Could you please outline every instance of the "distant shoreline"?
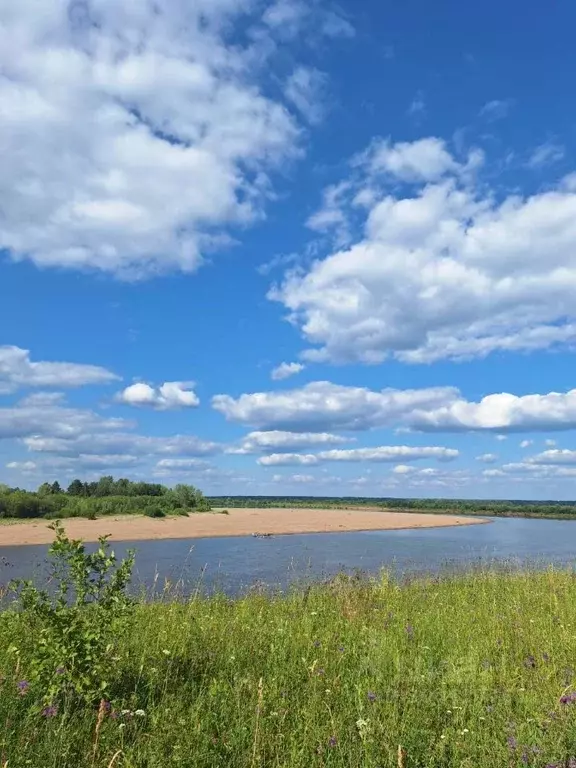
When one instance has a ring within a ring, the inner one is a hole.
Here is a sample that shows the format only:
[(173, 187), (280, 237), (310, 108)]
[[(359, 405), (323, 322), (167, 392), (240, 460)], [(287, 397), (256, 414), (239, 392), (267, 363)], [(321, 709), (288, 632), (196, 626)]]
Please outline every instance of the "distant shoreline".
[[(322, 533), (430, 528), (479, 524), (490, 521), (481, 518), (458, 515), (383, 511), (355, 509), (253, 508), (231, 508), (228, 514), (217, 514), (218, 510), (210, 513), (194, 513), (187, 517), (177, 516), (158, 519), (141, 516), (103, 517), (94, 520), (70, 518), (63, 521), (66, 532), (71, 537), (93, 542), (100, 536), (109, 534), (112, 541), (132, 541), (249, 536), (255, 534), (281, 535), (309, 533)], [(50, 543), (54, 537), (47, 520), (34, 520), (11, 525), (0, 525), (0, 546), (18, 546)]]

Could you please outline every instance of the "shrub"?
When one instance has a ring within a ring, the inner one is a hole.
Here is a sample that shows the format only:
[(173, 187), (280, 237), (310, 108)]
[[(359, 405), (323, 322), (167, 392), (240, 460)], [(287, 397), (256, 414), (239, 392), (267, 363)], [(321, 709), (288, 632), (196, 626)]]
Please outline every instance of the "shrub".
[(118, 654), (124, 635), (128, 614), (132, 603), (126, 592), (132, 574), (134, 555), (130, 550), (127, 558), (119, 564), (105, 537), (101, 537), (96, 552), (88, 553), (80, 540), (70, 540), (59, 522), (55, 522), (51, 527), (56, 537), (49, 551), (51, 557), (50, 592), (38, 589), (31, 581), (17, 581), (10, 583), (27, 618), (31, 622), (35, 641), (26, 657), (22, 670), (30, 687), (38, 691), (40, 701), (53, 707), (64, 696), (89, 705), (107, 696), (111, 683), (115, 680), (120, 658)]
[(166, 513), (158, 506), (152, 506), (145, 510), (145, 515), (154, 518), (161, 518), (166, 517)]

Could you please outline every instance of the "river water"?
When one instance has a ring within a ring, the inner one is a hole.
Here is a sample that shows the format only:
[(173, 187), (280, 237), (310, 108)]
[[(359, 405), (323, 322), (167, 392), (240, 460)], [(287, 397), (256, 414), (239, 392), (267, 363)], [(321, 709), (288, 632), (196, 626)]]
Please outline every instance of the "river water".
[[(576, 521), (564, 521), (513, 518), (493, 520), (486, 524), (447, 528), (274, 536), (270, 538), (236, 537), (225, 538), (126, 542), (114, 544), (115, 552), (121, 556), (130, 548), (136, 549), (135, 585), (149, 589), (156, 583), (156, 591), (168, 580), (187, 594), (197, 588), (210, 591), (216, 588), (234, 596), (256, 584), (283, 587), (297, 581), (327, 578), (341, 571), (351, 573), (359, 570), (373, 575), (384, 568), (399, 577), (413, 573), (436, 572), (462, 568), (503, 564), (514, 567), (529, 565), (535, 567), (573, 565), (576, 561)], [(0, 547), (0, 586), (13, 578), (31, 578), (42, 582), (47, 551), (47, 546)]]

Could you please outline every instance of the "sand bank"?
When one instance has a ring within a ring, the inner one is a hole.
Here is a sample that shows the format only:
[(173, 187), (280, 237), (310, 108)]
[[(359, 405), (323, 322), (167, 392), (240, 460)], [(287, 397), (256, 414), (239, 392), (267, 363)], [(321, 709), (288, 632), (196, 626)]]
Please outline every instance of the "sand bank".
[[(113, 541), (125, 541), (243, 536), (255, 534), (286, 534), (405, 529), (467, 525), (487, 521), (477, 518), (437, 514), (411, 513), (356, 509), (352, 510), (336, 509), (327, 510), (292, 508), (231, 509), (227, 515), (210, 513), (193, 514), (188, 517), (171, 517), (156, 519), (141, 516), (108, 517), (95, 520), (71, 519), (64, 521), (64, 526), (69, 536), (87, 541), (96, 541), (100, 535), (110, 534)], [(0, 546), (5, 546), (50, 543), (54, 533), (48, 528), (49, 522), (36, 520), (10, 525), (0, 525)]]

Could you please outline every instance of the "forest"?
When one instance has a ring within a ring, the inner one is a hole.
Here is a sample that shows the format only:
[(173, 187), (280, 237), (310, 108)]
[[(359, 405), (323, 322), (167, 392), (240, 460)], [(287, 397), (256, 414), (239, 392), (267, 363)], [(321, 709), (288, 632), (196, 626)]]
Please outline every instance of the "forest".
[(0, 484), (0, 518), (24, 519), (29, 518), (41, 518), (50, 519), (74, 517), (92, 518), (108, 515), (141, 514), (158, 517), (210, 510), (210, 506), (201, 491), (191, 485), (180, 484), (170, 488), (158, 483), (134, 482), (124, 478), (116, 480), (110, 475), (89, 483), (75, 478), (65, 490), (58, 482), (44, 483), (34, 492)]
[(353, 497), (266, 496), (245, 497), (241, 496), (211, 496), (208, 500), (212, 506), (230, 508), (259, 508), (298, 507), (323, 509), (349, 507), (377, 507), (388, 510), (407, 511), (423, 511), (433, 513), (448, 513), (504, 517), (546, 517), (558, 519), (567, 519), (576, 518), (576, 501), (492, 500), (456, 499), (435, 498)]

